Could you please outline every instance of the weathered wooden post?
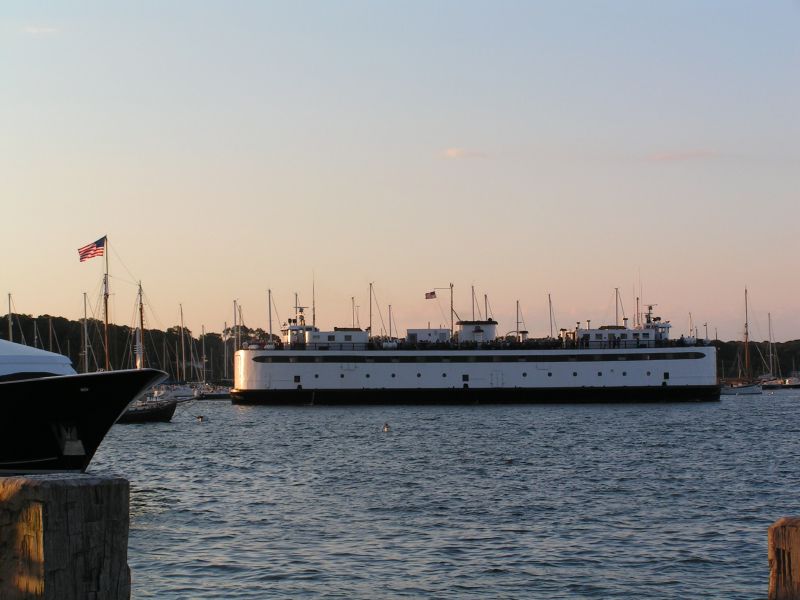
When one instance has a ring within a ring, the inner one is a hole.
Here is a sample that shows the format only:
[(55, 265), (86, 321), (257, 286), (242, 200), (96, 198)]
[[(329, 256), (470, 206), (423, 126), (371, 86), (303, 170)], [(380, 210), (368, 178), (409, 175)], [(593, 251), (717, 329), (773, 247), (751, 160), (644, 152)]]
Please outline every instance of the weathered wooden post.
[(768, 600), (800, 600), (800, 518), (794, 517), (784, 517), (775, 522), (768, 530), (768, 558), (770, 570)]
[(127, 563), (127, 553), (129, 522), (129, 483), (126, 479), (75, 474), (55, 474), (0, 478), (0, 598), (7, 600), (57, 599), (62, 600), (128, 600), (130, 596), (130, 573)]

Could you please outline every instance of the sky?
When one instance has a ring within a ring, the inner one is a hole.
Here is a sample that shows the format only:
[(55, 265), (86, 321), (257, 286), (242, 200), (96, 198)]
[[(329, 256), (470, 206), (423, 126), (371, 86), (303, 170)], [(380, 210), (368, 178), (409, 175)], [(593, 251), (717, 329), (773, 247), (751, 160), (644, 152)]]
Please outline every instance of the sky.
[(752, 338), (767, 339), (769, 313), (776, 340), (800, 339), (798, 209), (800, 186), (800, 0), (529, 1), (83, 2), (4, 1), (0, 7), (0, 199), (2, 214), (0, 293), (11, 294), (12, 312), (82, 317), (84, 292), (93, 314), (98, 317), (104, 259), (79, 263), (76, 248), (108, 235), (112, 322), (134, 325), (137, 281), (145, 288), (147, 326), (163, 329), (179, 323), (181, 310), (191, 331), (219, 331), (233, 320), (233, 300), (239, 301), (246, 326), (268, 328), (267, 289), (273, 290), (278, 322), (291, 316), (295, 292), (307, 307), (314, 293), (318, 327), (350, 326), (355, 302), (360, 326), (367, 326), (371, 281), (387, 328), (389, 303), (398, 329), (449, 324), (447, 289), (425, 301), (424, 293), (454, 283), (456, 312), (470, 319), (472, 286), (483, 313), (485, 295), (501, 330), (513, 331), (518, 299), (525, 325), (535, 337), (549, 333), (548, 293), (560, 328), (577, 322), (614, 323), (616, 288), (626, 315), (633, 317), (637, 296), (673, 325), (673, 336), (688, 333), (690, 320), (710, 337), (741, 339), (744, 321), (744, 288), (748, 288)]

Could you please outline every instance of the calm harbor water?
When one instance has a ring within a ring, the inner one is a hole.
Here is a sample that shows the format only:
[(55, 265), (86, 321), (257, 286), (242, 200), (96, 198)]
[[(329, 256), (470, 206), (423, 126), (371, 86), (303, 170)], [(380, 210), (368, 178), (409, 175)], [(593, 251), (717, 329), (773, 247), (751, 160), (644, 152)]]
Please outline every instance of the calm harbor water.
[(785, 390), (757, 397), (725, 397), (719, 404), (331, 407), (238, 407), (225, 402), (202, 401), (180, 406), (171, 424), (116, 425), (101, 446), (89, 472), (124, 476), (131, 481), (130, 563), (135, 598), (274, 598), (327, 596), (346, 598), (765, 598), (768, 579), (766, 528), (780, 516), (800, 514), (800, 394)]

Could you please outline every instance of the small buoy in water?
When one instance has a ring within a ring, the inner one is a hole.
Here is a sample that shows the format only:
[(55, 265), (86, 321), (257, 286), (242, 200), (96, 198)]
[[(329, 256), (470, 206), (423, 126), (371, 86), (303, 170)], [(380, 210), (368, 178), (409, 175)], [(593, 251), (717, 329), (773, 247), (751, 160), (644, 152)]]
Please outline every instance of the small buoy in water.
[(203, 422), (204, 420), (204, 416), (202, 415), (197, 415), (196, 418), (197, 422)]
[(390, 430), (389, 424), (388, 423), (384, 423), (382, 430), (384, 432), (389, 432)]

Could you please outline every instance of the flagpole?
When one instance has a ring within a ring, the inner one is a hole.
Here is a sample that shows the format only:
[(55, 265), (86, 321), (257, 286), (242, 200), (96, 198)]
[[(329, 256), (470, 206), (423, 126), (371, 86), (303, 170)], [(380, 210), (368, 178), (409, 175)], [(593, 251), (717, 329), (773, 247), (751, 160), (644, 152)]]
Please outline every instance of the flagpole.
[(110, 371), (110, 352), (108, 330), (108, 309), (109, 283), (108, 278), (109, 266), (108, 258), (109, 252), (107, 235), (105, 238), (104, 244), (105, 264), (104, 287), (104, 329), (105, 351), (105, 370)]

